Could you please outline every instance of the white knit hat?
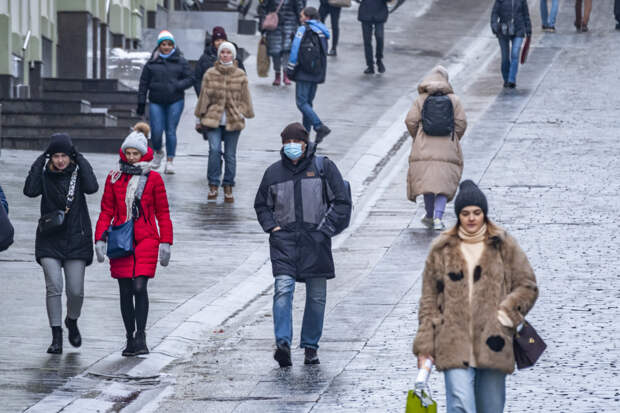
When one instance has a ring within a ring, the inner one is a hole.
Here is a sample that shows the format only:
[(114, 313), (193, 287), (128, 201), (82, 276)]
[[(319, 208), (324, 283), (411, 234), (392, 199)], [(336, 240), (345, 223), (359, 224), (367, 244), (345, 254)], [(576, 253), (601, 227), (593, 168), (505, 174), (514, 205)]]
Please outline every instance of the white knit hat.
[(133, 131), (126, 137), (122, 144), (121, 149), (123, 154), (127, 148), (132, 148), (136, 149), (143, 155), (147, 154), (148, 148), (148, 144), (147, 139), (143, 133), (138, 131)]
[(227, 49), (231, 51), (233, 58), (233, 62), (236, 58), (237, 51), (235, 46), (231, 43), (227, 41), (223, 41), (218, 48), (217, 55), (219, 59), (219, 57), (222, 50)]

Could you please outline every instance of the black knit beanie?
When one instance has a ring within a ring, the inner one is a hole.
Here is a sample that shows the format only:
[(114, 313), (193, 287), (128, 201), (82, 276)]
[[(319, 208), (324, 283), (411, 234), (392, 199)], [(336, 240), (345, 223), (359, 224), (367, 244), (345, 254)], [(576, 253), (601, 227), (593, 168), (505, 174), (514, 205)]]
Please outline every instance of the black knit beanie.
[(46, 154), (52, 155), (56, 153), (64, 153), (70, 156), (74, 149), (72, 141), (69, 135), (65, 133), (56, 133), (51, 136), (50, 142), (46, 150)]
[(301, 140), (308, 143), (308, 132), (302, 124), (298, 122), (288, 124), (281, 133), (282, 142), (293, 139), (296, 140)]
[(458, 217), (463, 208), (470, 206), (477, 206), (481, 208), (486, 217), (487, 216), (488, 208), (487, 200), (484, 194), (472, 180), (465, 180), (460, 184), (459, 191), (454, 202), (455, 212)]

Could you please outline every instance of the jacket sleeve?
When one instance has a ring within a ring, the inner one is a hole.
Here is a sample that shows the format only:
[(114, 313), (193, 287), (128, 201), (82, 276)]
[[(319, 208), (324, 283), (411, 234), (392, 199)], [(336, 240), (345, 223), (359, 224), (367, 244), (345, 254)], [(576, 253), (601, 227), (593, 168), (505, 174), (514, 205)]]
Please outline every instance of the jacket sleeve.
[(106, 232), (110, 225), (114, 216), (115, 206), (115, 199), (113, 189), (113, 185), (111, 181), (111, 175), (108, 175), (105, 183), (103, 195), (101, 201), (101, 211), (95, 227), (95, 241), (104, 240), (106, 239)]
[(301, 41), (305, 32), (306, 27), (302, 25), (297, 30), (292, 43), (291, 50), (289, 57), (289, 60), (287, 66), (287, 70), (294, 71), (297, 65), (298, 61), (298, 57)]
[(173, 227), (171, 219), (165, 186), (163, 180), (159, 174), (153, 174), (154, 183), (155, 215), (156, 216), (160, 234), (160, 243), (164, 243), (173, 244)]
[(242, 113), (244, 117), (249, 119), (254, 118), (255, 114), (254, 114), (252, 101), (247, 78), (248, 77), (243, 81), (241, 93), (241, 98), (243, 106), (243, 111)]
[(182, 69), (181, 78), (177, 80), (177, 88), (183, 91), (193, 86), (194, 82), (194, 77), (191, 71), (189, 64), (186, 59), (182, 58), (181, 61)]
[(76, 161), (80, 169), (79, 170), (80, 185), (82, 190), (85, 194), (93, 194), (97, 192), (99, 188), (96, 177), (90, 164), (82, 154), (78, 153), (76, 157)]
[(198, 118), (202, 118), (207, 112), (210, 103), (207, 91), (208, 79), (208, 70), (203, 76), (198, 101), (196, 105), (194, 114)]
[(511, 281), (511, 290), (500, 304), (499, 309), (504, 311), (515, 326), (519, 325), (533, 306), (537, 298), (539, 293), (534, 272), (525, 254), (516, 241), (511, 236), (507, 236), (503, 246), (502, 257), (504, 261), (504, 270)]
[(330, 160), (325, 157), (325, 177), (328, 187), (328, 194), (330, 197), (330, 205), (323, 219), (317, 228), (319, 231), (323, 232), (326, 236), (330, 237), (334, 236), (336, 229), (342, 227), (343, 220), (347, 219), (352, 206), (348, 199), (346, 192), (345, 184), (340, 172), (335, 164)]
[(204, 57), (201, 57), (197, 63), (194, 71), (193, 80), (193, 85), (197, 96), (201, 95), (200, 94), (202, 79), (205, 72), (206, 71), (204, 67), (203, 62)]
[(7, 199), (3, 190), (1, 186), (0, 187), (0, 203), (7, 213), (7, 215), (9, 211), (9, 207)]
[(496, 35), (498, 34), (499, 30), (499, 10), (500, 6), (498, 1), (496, 0), (493, 6), (493, 7), (490, 20), (490, 24), (492, 32)]
[(436, 275), (438, 269), (438, 265), (435, 258), (436, 254), (432, 249), (425, 263), (422, 284), (422, 292), (419, 305), (418, 314), (419, 325), (413, 344), (413, 353), (417, 356), (428, 356), (435, 357), (434, 336), (435, 338), (435, 326), (442, 321), (437, 304), (438, 288), (438, 279)]
[(25, 183), (23, 191), (24, 195), (34, 198), (42, 194), (43, 190), (43, 169), (45, 165), (46, 159), (46, 154), (42, 154), (36, 159), (32, 165)]
[(526, 0), (523, 0), (522, 2), (523, 14), (523, 18), (525, 27), (526, 35), (531, 37), (532, 33), (532, 28), (528, 5)]
[(278, 226), (273, 213), (272, 204), (270, 201), (269, 186), (267, 176), (269, 169), (265, 172), (255, 198), (254, 207), (259, 223), (265, 232), (270, 233), (272, 229)]
[(455, 133), (459, 140), (463, 137), (467, 128), (467, 120), (465, 111), (461, 102), (457, 95), (453, 95), (454, 103), (454, 113), (455, 129)]
[(421, 117), (420, 98), (416, 98), (413, 105), (409, 111), (406, 117), (405, 122), (407, 128), (412, 138), (415, 140), (418, 131), (420, 120), (421, 122)]
[(144, 65), (139, 81), (138, 100), (138, 104), (145, 104), (146, 102), (148, 89), (150, 84), (150, 78), (151, 76), (149, 67), (148, 62)]

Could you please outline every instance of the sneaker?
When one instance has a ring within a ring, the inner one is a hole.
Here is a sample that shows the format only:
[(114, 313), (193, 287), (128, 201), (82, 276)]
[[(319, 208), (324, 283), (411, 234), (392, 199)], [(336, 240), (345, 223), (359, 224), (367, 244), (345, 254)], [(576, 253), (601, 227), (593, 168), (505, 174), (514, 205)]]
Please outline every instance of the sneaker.
[(154, 152), (154, 156), (153, 160), (151, 164), (152, 169), (158, 169), (161, 165), (161, 163), (165, 156), (165, 153), (163, 149), (162, 150)]
[(444, 230), (445, 228), (445, 226), (442, 220), (438, 218), (435, 218), (433, 222), (433, 229), (436, 230)]
[(316, 131), (315, 142), (316, 144), (320, 144), (326, 136), (330, 134), (331, 133), (331, 129), (327, 127), (327, 126), (323, 124), (316, 129), (314, 130)]
[(379, 73), (385, 73), (386, 69), (382, 61), (383, 60), (377, 60), (377, 68)]
[(508, 88), (515, 89), (516, 87), (516, 83), (514, 82), (508, 82)]
[(375, 73), (374, 68), (373, 66), (368, 66), (364, 72), (362, 73), (367, 74), (373, 74)]
[(326, 54), (329, 56), (337, 56), (337, 52), (336, 49), (332, 49)]
[(175, 170), (172, 161), (168, 161), (166, 164), (164, 172), (166, 174), (175, 174)]
[(209, 200), (216, 200), (218, 196), (218, 186), (214, 185), (209, 185), (208, 201)]
[(278, 344), (277, 348), (274, 354), (274, 358), (279, 364), (280, 368), (292, 366), (290, 346), (286, 343), (281, 343), (283, 344)]
[(320, 361), (318, 357), (317, 350), (312, 348), (305, 348), (305, 351), (304, 364), (309, 365), (321, 364), (320, 363)]
[(555, 26), (549, 26), (548, 28), (548, 32), (553, 33), (557, 32), (556, 31)]
[(432, 228), (434, 223), (433, 218), (425, 215), (424, 216), (421, 220), (422, 224), (429, 228)]

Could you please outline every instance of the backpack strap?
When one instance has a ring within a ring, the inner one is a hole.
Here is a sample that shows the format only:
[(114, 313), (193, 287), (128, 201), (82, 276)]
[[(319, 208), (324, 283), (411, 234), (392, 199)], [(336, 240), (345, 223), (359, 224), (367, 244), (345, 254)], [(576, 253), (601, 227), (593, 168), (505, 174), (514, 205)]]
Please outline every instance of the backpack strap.
[[(327, 201), (327, 205), (331, 203), (333, 198), (333, 193), (327, 181), (324, 169), (325, 156), (321, 156), (315, 155), (314, 158), (314, 164), (319, 174), (320, 179), (322, 180), (323, 192), (324, 199)], [(331, 192), (332, 196), (329, 196)]]

